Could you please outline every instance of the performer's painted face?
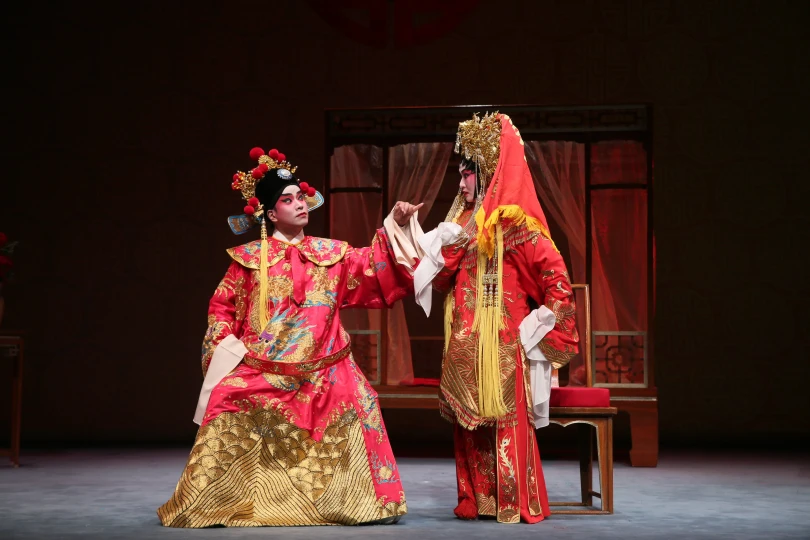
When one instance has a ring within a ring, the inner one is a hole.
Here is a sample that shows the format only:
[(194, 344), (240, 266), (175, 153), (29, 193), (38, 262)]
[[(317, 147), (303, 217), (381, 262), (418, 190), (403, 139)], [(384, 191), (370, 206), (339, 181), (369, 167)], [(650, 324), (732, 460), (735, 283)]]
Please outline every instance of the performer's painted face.
[(466, 169), (463, 164), (459, 166), (459, 170), (461, 177), (460, 186), (462, 193), (467, 203), (472, 202), (475, 198), (475, 190), (477, 177), (475, 171), (468, 168)]
[(271, 221), (277, 226), (285, 229), (298, 228), (302, 228), (308, 224), (308, 214), (309, 208), (304, 198), (304, 194), (298, 186), (286, 186), (274, 208), (268, 213)]

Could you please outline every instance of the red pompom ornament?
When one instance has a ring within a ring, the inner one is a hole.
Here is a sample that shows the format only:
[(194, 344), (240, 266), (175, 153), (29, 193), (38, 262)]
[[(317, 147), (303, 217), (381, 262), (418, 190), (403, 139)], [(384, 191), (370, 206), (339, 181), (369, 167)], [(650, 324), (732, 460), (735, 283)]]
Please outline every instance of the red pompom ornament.
[(251, 171), (251, 175), (253, 178), (258, 180), (264, 176), (264, 172), (259, 169), (260, 168), (256, 168)]
[(268, 152), (268, 156), (273, 159), (276, 161), (279, 155), (279, 151), (276, 149), (272, 149)]
[(286, 155), (282, 153), (279, 152), (278, 154), (277, 161), (282, 162), (286, 161)]
[(309, 197), (313, 197), (315, 196), (317, 192), (316, 192), (315, 188), (311, 187), (307, 190), (307, 194)]
[(233, 175), (233, 179), (234, 183), (240, 180), (240, 175), (237, 173)]
[(259, 206), (260, 202), (257, 197), (253, 197), (249, 199), (248, 203), (250, 206), (257, 207)]
[(252, 206), (248, 205), (244, 207), (244, 213), (248, 215), (253, 215), (255, 212), (255, 208)]
[(250, 150), (250, 158), (254, 160), (257, 160), (266, 153), (264, 151), (261, 147), (255, 147)]
[(300, 190), (305, 192), (309, 192), (308, 191), (310, 187), (308, 183), (306, 182), (301, 182), (299, 185)]

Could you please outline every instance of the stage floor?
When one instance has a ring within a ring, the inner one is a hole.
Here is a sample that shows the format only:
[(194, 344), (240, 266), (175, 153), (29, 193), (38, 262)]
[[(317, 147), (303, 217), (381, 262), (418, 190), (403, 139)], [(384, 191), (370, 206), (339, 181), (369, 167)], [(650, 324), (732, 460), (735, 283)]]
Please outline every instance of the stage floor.
[[(537, 525), (503, 525), (490, 521), (465, 522), (454, 518), (452, 511), (456, 500), (453, 460), (411, 458), (398, 460), (410, 512), (397, 525), (364, 527), (212, 529), (196, 530), (162, 528), (154, 510), (171, 496), (189, 449), (139, 450), (123, 449), (25, 452), (19, 470), (0, 463), (0, 539), (90, 538), (125, 539), (277, 538), (282, 539), (325, 538), (329, 539), (392, 538), (427, 540), (443, 538), (492, 539), (499, 535), (511, 539), (694, 538), (810, 538), (810, 456), (791, 454), (663, 452), (658, 469), (640, 469), (617, 463), (615, 470), (615, 515), (606, 516), (556, 515)], [(546, 461), (544, 467), (551, 500), (576, 500), (578, 493), (578, 465), (571, 461)]]

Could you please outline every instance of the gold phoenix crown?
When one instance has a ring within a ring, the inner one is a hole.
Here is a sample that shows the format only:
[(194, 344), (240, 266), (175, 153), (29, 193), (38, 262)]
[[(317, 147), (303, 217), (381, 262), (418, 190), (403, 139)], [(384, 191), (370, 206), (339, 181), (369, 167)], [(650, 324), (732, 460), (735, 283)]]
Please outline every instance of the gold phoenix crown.
[(475, 113), (472, 119), (459, 123), (455, 148), (455, 152), (463, 154), (466, 158), (474, 161), (487, 179), (491, 178), (495, 171), (499, 159), (500, 149), (501, 122), (497, 111), (480, 117)]

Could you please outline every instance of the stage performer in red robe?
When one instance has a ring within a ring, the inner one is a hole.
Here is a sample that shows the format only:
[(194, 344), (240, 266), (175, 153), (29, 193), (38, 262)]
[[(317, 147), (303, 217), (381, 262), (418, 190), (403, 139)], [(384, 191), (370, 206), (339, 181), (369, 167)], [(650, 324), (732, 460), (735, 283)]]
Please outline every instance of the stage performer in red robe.
[(430, 286), (449, 292), (445, 305), (445, 346), (440, 389), (440, 413), (454, 424), (458, 498), (455, 514), (465, 520), (489, 515), (504, 523), (536, 523), (550, 515), (545, 484), (534, 428), (547, 425), (551, 370), (564, 366), (577, 352), (578, 343), (572, 287), (562, 258), (552, 242), (524, 155), (524, 142), (508, 115), (494, 113), (460, 123), (455, 151), (462, 153), (460, 192), (444, 223), (418, 240), (424, 254), (415, 274), (417, 302), (430, 309)]
[[(406, 511), (406, 501), (375, 393), (352, 358), (349, 336), (341, 325), (340, 310), (350, 308), (384, 308), (412, 292), (415, 260), (396, 256), (391, 231), (401, 238), (410, 239), (412, 219), (419, 206), (399, 202), (367, 248), (354, 248), (341, 241), (307, 236), (303, 233), (310, 211), (324, 203), (321, 194), (295, 176), (296, 170), (279, 151), (254, 148), (249, 154), (257, 164), (251, 171), (234, 175), (232, 189), (240, 191), (247, 204), (245, 214), (228, 218), (232, 229), (239, 234), (259, 226), (262, 238), (227, 250), (232, 262), (211, 300), (202, 352), (203, 385), (194, 420), (201, 428), (172, 498), (157, 510), (162, 524), (170, 527), (324, 525), (396, 522)], [(272, 236), (267, 235), (266, 221), (272, 225)]]

